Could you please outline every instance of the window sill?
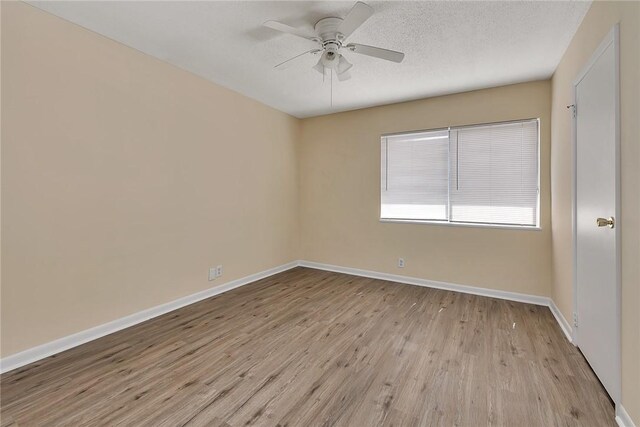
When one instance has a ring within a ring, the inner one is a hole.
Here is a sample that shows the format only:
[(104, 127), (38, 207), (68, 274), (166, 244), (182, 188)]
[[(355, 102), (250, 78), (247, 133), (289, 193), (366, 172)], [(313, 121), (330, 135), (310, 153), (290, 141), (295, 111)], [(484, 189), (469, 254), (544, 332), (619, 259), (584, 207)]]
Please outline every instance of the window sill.
[(442, 221), (420, 220), (387, 219), (381, 218), (378, 220), (383, 223), (398, 223), (417, 224), (436, 225), (450, 227), (460, 227), (483, 228), (504, 229), (509, 230), (532, 231), (541, 231), (541, 226), (529, 226), (507, 225), (496, 224), (478, 223), (474, 223), (454, 222), (456, 223)]

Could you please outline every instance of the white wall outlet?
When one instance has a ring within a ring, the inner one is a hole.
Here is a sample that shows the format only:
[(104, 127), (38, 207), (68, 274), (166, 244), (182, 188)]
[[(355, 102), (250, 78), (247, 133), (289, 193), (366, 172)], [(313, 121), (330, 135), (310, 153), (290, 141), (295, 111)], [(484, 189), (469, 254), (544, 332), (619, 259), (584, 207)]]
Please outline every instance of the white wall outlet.
[(211, 281), (212, 281), (217, 277), (216, 272), (217, 271), (216, 267), (212, 267), (210, 268), (209, 269), (208, 280)]
[(223, 272), (223, 268), (222, 265), (219, 265), (215, 267), (215, 277), (219, 277), (222, 276)]
[(398, 267), (400, 268), (404, 268), (405, 266), (405, 260), (402, 258), (398, 258)]

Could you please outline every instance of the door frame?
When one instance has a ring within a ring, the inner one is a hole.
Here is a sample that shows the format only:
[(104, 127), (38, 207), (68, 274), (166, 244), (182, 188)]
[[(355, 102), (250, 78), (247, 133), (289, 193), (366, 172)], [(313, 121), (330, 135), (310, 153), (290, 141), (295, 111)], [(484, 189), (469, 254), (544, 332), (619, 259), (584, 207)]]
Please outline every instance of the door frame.
[(579, 336), (578, 302), (577, 257), (577, 115), (579, 111), (576, 104), (577, 87), (595, 63), (608, 47), (613, 45), (615, 61), (615, 143), (615, 170), (614, 174), (615, 184), (615, 200), (614, 215), (616, 223), (614, 229), (616, 241), (615, 253), (616, 273), (615, 287), (616, 313), (616, 327), (614, 340), (617, 348), (612, 349), (614, 355), (612, 359), (615, 364), (617, 375), (613, 392), (611, 397), (617, 407), (621, 402), (621, 238), (620, 161), (620, 47), (619, 24), (616, 24), (607, 34), (573, 82), (572, 87), (572, 161), (572, 241), (573, 273), (573, 319), (572, 338), (573, 344), (579, 347), (580, 343)]

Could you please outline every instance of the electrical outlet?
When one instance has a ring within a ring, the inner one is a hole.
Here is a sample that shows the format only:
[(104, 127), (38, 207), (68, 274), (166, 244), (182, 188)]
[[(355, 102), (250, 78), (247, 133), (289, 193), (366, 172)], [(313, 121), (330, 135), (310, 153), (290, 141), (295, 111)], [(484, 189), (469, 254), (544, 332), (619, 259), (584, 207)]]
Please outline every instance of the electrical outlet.
[(212, 281), (217, 277), (216, 272), (217, 271), (216, 267), (212, 267), (210, 268), (209, 269), (208, 280), (211, 281)]
[(219, 277), (222, 276), (223, 272), (223, 268), (222, 265), (219, 265), (215, 267), (215, 277)]
[(398, 267), (400, 268), (404, 268), (405, 266), (405, 260), (402, 258), (398, 258)]

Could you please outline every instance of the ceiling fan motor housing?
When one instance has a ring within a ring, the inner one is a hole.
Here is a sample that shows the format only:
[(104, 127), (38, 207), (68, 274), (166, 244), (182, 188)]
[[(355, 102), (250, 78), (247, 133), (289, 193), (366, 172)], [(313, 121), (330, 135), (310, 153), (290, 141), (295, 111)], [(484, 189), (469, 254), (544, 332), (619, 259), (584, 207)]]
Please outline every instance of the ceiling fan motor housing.
[(319, 20), (315, 25), (315, 32), (322, 38), (323, 42), (325, 42), (333, 40), (338, 41), (341, 37), (338, 33), (338, 29), (340, 25), (343, 21), (343, 19), (334, 17), (329, 17)]

